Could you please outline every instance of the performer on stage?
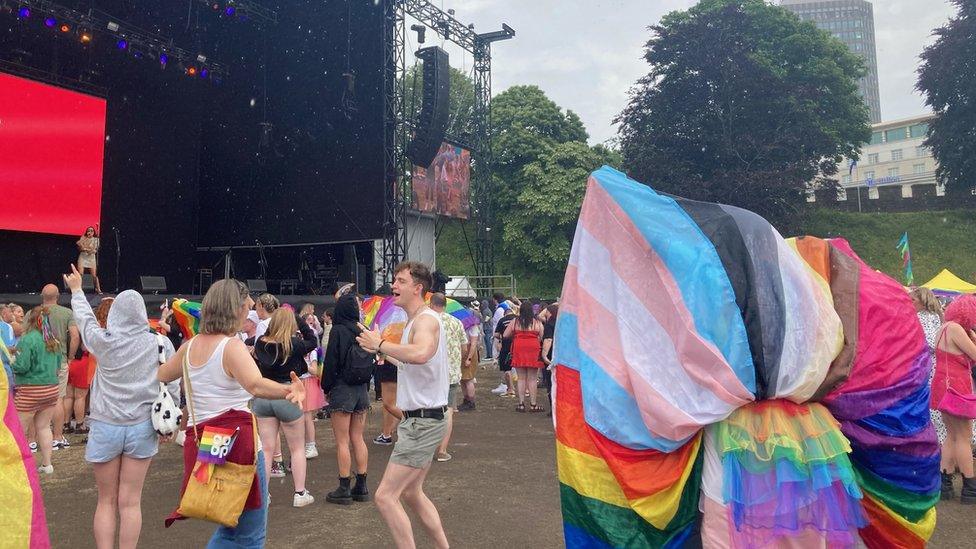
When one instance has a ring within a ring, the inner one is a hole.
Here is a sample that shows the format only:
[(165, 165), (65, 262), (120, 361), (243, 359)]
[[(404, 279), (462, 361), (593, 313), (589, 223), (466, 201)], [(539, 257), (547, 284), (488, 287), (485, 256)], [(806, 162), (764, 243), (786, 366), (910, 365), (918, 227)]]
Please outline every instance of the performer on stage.
[(79, 249), (79, 257), (77, 263), (78, 267), (83, 274), (87, 271), (92, 273), (96, 293), (102, 294), (99, 279), (97, 273), (97, 254), (100, 244), (100, 240), (94, 227), (89, 226), (82, 237), (76, 243)]

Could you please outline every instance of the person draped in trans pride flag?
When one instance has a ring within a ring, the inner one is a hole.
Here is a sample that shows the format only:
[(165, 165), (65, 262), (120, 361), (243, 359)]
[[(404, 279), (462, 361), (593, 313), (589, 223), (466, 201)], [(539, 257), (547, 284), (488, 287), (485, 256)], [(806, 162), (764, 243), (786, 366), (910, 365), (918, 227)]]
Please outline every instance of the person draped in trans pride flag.
[(929, 418), (928, 349), (911, 300), (900, 284), (866, 265), (843, 239), (782, 238), (766, 220), (746, 210), (663, 195), (606, 166), (590, 176), (564, 283), (554, 345), (557, 457), (567, 547), (680, 547), (698, 528), (704, 547), (923, 547), (933, 532), (939, 490), (939, 450)]

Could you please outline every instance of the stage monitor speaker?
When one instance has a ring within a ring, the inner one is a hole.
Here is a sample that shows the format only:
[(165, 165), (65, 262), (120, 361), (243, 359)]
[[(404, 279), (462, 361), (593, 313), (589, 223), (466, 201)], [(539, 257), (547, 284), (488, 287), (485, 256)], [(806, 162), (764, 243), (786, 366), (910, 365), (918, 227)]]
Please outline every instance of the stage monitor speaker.
[(420, 49), (415, 56), (423, 61), (423, 100), (413, 139), (406, 150), (408, 158), (417, 166), (428, 168), (436, 156), (444, 139), (449, 121), (450, 70), (448, 53), (440, 47), (434, 46)]
[[(94, 280), (93, 275), (87, 273), (82, 275), (82, 290), (85, 292), (89, 292), (94, 291)], [(63, 284), (65, 290), (69, 290), (69, 289), (66, 283)]]
[(257, 292), (266, 293), (267, 291), (267, 284), (265, 280), (255, 279), (248, 279), (246, 282), (249, 291), (253, 293), (259, 293)]
[(142, 292), (158, 294), (160, 292), (167, 292), (167, 286), (165, 277), (159, 276), (140, 276), (140, 283)]

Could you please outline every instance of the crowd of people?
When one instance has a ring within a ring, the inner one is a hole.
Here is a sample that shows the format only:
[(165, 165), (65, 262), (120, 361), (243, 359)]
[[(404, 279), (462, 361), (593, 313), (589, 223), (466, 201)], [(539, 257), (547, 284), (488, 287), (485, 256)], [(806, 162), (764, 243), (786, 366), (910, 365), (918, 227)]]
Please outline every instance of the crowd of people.
[[(64, 282), (71, 292), (71, 309), (58, 305), (59, 290), (52, 284), (42, 290), (42, 304), (26, 312), (15, 304), (0, 306), (0, 358), (11, 380), (14, 402), (41, 474), (55, 474), (51, 453), (70, 447), (65, 433), (84, 434), (85, 460), (91, 464), (98, 493), (93, 529), (96, 547), (135, 547), (142, 527), (141, 497), (143, 484), (160, 444), (171, 441), (184, 447), (183, 491), (196, 476), (199, 449), (210, 443), (209, 432), (234, 432), (225, 461), (254, 467), (254, 478), (235, 527), (219, 526), (208, 546), (259, 547), (265, 542), (268, 507), (268, 478), (291, 476), (294, 486), (293, 507), (303, 507), (316, 502), (307, 487), (307, 460), (317, 458), (315, 423), (328, 418), (334, 439), (338, 487), (325, 495), (326, 502), (343, 505), (374, 500), (399, 547), (413, 547), (413, 533), (403, 503), (410, 507), (437, 547), (448, 547), (437, 510), (421, 489), (431, 462), (448, 462), (454, 413), (476, 411), (475, 384), (479, 366), (487, 367), (493, 357), (506, 376), (498, 396), (518, 399), (517, 411), (545, 412), (537, 397), (537, 387), (548, 380), (557, 307), (498, 295), (469, 305), (483, 323), (468, 328), (446, 311), (447, 297), (431, 292), (432, 276), (425, 265), (407, 262), (398, 269), (392, 288), (396, 304), (405, 310), (409, 319), (401, 339), (392, 342), (362, 324), (362, 300), (353, 290), (337, 296), (335, 306), (318, 315), (310, 303), (297, 312), (268, 293), (252, 298), (245, 285), (233, 279), (215, 282), (202, 300), (198, 333), (187, 339), (167, 301), (157, 321), (150, 321), (143, 296), (132, 290), (100, 299), (94, 309), (83, 292), (81, 274), (73, 265)], [(394, 446), (390, 462), (374, 494), (367, 483), (366, 414), (371, 409), (370, 386), (385, 416), (374, 444)], [(180, 429), (163, 434), (153, 429), (153, 403), (162, 389), (181, 407)], [(167, 526), (190, 515), (182, 505), (167, 518)]]

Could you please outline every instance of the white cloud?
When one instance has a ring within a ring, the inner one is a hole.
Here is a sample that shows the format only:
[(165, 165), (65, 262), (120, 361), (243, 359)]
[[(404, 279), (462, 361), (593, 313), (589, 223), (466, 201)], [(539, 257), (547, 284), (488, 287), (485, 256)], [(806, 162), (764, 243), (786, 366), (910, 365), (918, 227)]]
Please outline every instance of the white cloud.
[[(459, 0), (440, 2), (434, 1), (444, 9), (454, 8), (460, 21), (474, 23), (478, 32), (497, 30), (506, 22), (518, 32), (514, 40), (496, 44), (493, 49), (493, 87), (496, 94), (514, 84), (537, 84), (562, 107), (576, 111), (584, 121), (594, 143), (615, 137), (617, 132), (610, 122), (625, 106), (629, 87), (648, 71), (643, 58), (643, 45), (649, 37), (647, 27), (659, 21), (665, 13), (693, 5), (695, 0), (605, 0), (569, 2), (556, 0)], [(953, 10), (944, 0), (874, 0), (874, 6), (883, 117), (890, 120), (924, 112), (921, 97), (913, 92), (918, 58), (933, 28), (943, 25)], [(471, 60), (459, 50), (450, 48), (453, 66), (470, 70)]]

